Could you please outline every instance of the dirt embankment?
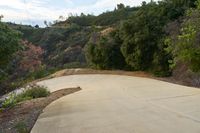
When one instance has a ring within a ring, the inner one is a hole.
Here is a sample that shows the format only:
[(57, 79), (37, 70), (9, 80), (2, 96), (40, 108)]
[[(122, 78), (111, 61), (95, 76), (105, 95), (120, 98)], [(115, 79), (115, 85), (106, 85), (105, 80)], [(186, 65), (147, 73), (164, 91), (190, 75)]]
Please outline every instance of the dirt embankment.
[(59, 71), (45, 78), (34, 81), (35, 82), (37, 82), (42, 80), (54, 78), (63, 76), (74, 75), (91, 74), (106, 74), (117, 75), (134, 76), (139, 77), (150, 78), (159, 80), (176, 84), (185, 85), (185, 86), (198, 87), (190, 82), (185, 82), (184, 80), (180, 79), (177, 78), (172, 76), (173, 77), (155, 77), (154, 75), (147, 72), (141, 71), (131, 71), (115, 70), (102, 70), (86, 69), (66, 69)]
[(81, 88), (67, 88), (69, 89), (65, 89), (54, 92), (50, 94), (50, 96), (43, 98), (34, 99), (32, 100), (23, 102), (18, 104), (12, 108), (0, 112), (0, 133), (29, 133), (34, 125), (38, 117), (44, 108), (52, 102), (62, 97), (76, 92), (81, 90)]
[(146, 77), (151, 78), (155, 77), (153, 75), (146, 72), (140, 71), (131, 72), (131, 71), (114, 70), (102, 70), (86, 69), (65, 69), (60, 71), (59, 71), (47, 77), (34, 81), (35, 82), (36, 82), (48, 79), (64, 76), (73, 75), (91, 74), (104, 74), (119, 75), (133, 76), (142, 77)]

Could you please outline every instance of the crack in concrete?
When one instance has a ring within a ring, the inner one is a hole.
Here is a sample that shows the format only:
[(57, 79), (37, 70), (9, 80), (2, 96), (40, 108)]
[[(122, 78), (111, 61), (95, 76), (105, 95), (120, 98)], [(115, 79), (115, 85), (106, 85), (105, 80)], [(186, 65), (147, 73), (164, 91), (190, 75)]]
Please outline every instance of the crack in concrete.
[(200, 120), (198, 119), (196, 119), (184, 113), (182, 113), (178, 111), (171, 109), (165, 106), (159, 105), (150, 101), (147, 102), (152, 105), (161, 109), (163, 109), (169, 112), (174, 113), (182, 117), (193, 121), (197, 123), (200, 123)]
[(179, 98), (184, 97), (188, 97), (198, 95), (200, 95), (200, 93), (196, 93), (194, 94), (184, 95), (180, 95), (171, 97), (157, 98), (149, 99), (146, 101), (150, 101), (161, 100), (165, 100)]

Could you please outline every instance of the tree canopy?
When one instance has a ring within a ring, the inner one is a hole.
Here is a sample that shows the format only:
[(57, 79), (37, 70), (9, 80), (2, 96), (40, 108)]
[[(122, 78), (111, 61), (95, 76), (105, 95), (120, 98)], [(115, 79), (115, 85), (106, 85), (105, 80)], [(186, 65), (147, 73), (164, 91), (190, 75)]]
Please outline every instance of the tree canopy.
[(20, 38), (21, 34), (19, 32), (15, 31), (7, 26), (7, 25), (1, 22), (0, 23), (0, 67), (1, 69), (5, 67), (6, 67), (6, 66), (12, 57), (15, 52), (19, 50), (20, 46)]
[[(172, 31), (174, 29), (168, 29), (168, 24), (174, 21), (178, 21), (181, 17), (183, 18), (186, 12), (192, 8), (196, 7), (195, 0), (165, 0), (157, 2), (152, 1), (148, 3), (143, 2), (142, 6), (133, 12), (128, 18), (123, 20), (119, 26), (115, 27), (116, 31), (115, 35), (110, 38), (114, 39), (117, 44), (115, 47), (118, 46), (120, 50), (117, 51), (118, 53), (123, 55), (125, 62), (126, 66), (130, 66), (132, 70), (140, 70), (151, 71), (158, 75), (165, 76), (171, 73), (170, 65), (170, 61), (174, 57), (171, 52), (167, 52), (166, 49), (165, 41), (168, 35), (168, 30)], [(106, 44), (108, 43), (113, 44), (110, 42), (104, 40), (104, 45), (102, 44), (102, 40), (100, 40), (98, 45), (91, 45), (89, 51), (90, 57), (99, 57), (98, 60), (94, 60), (94, 58), (90, 58), (90, 62), (103, 66), (107, 64), (104, 59), (110, 58), (108, 57), (110, 56), (102, 54), (108, 49)], [(195, 63), (196, 68), (199, 68), (197, 61), (199, 50), (195, 49), (196, 53), (188, 56), (196, 57), (189, 63)], [(120, 4), (117, 6), (119, 11), (122, 11), (128, 9), (124, 5)], [(194, 46), (190, 45), (191, 51), (194, 51)], [(116, 58), (113, 59), (117, 62), (119, 60)], [(192, 35), (188, 37), (192, 40)], [(184, 41), (183, 37), (179, 40)], [(113, 68), (108, 66), (105, 68)], [(185, 36), (183, 33), (181, 36)], [(187, 55), (184, 52), (183, 55)], [(104, 55), (104, 57), (101, 56)]]
[(173, 62), (170, 63), (173, 63), (175, 65), (180, 62), (183, 62), (187, 64), (192, 71), (196, 72), (200, 72), (200, 29), (200, 5), (200, 1), (199, 1), (195, 4), (197, 4), (197, 9), (192, 9), (187, 11), (189, 12), (186, 13), (186, 17), (181, 25), (181, 27), (178, 34), (172, 36), (172, 35), (168, 38), (166, 40), (166, 45), (169, 46), (165, 49), (169, 52), (172, 53), (173, 57)]

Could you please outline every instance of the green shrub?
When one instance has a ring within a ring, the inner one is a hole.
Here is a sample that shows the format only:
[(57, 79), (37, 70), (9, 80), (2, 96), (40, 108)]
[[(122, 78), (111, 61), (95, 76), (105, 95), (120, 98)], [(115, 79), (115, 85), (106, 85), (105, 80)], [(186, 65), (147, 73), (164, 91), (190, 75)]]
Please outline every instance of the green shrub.
[(37, 85), (31, 85), (30, 88), (29, 88), (21, 94), (17, 96), (17, 100), (18, 102), (23, 101), (23, 99), (27, 100), (28, 99), (32, 99), (44, 97), (47, 97), (50, 93), (47, 89), (46, 87)]
[(15, 106), (17, 102), (16, 99), (16, 94), (15, 93), (11, 93), (8, 98), (6, 98), (4, 102), (2, 104), (2, 108), (7, 108)]
[(30, 85), (25, 91), (18, 95), (15, 93), (10, 94), (10, 96), (8, 96), (8, 97), (4, 102), (3, 100), (2, 107), (3, 108), (7, 108), (15, 106), (17, 103), (28, 100), (34, 99), (36, 98), (47, 97), (50, 93), (47, 89), (46, 87), (37, 85)]
[(86, 68), (87, 66), (88, 65), (83, 63), (77, 62), (74, 62), (70, 63), (64, 64), (63, 68), (67, 69), (74, 68)]

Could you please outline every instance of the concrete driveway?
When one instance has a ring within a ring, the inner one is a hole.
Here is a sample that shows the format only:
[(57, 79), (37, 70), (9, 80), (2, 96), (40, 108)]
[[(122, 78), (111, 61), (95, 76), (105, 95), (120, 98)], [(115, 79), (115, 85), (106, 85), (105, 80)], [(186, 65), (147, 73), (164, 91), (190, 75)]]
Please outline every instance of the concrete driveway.
[(47, 86), (52, 92), (64, 88), (81, 86), (82, 90), (76, 93), (64, 97), (52, 103), (43, 110), (45, 111), (41, 114), (32, 130), (32, 133), (200, 133), (200, 90), (195, 88), (187, 87), (151, 79), (126, 76), (108, 75), (73, 75), (71, 76), (61, 77), (43, 81), (38, 83), (39, 84)]

